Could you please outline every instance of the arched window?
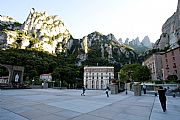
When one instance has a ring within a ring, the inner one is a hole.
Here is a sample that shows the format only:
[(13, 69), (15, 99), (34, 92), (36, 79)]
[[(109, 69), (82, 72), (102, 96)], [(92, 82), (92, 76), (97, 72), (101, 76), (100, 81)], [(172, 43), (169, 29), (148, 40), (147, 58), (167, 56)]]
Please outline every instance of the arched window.
[(92, 80), (92, 89), (94, 89), (94, 80)]
[(88, 84), (88, 80), (87, 79), (85, 84), (87, 89)]
[(103, 89), (103, 80), (101, 80), (101, 89)]
[(99, 89), (99, 81), (97, 79), (96, 84), (96, 89)]

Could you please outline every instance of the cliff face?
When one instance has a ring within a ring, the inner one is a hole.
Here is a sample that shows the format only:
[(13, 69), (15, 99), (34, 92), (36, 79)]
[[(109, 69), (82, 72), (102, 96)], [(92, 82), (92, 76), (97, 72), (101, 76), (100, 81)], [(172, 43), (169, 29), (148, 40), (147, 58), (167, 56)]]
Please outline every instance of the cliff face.
[(127, 63), (129, 64), (134, 62), (135, 60), (136, 62), (137, 55), (132, 48), (127, 45), (122, 44), (117, 41), (113, 34), (104, 35), (98, 32), (94, 32), (90, 34), (89, 34), (82, 39), (80, 41), (81, 46), (80, 49), (81, 51), (78, 56), (79, 60), (77, 64), (80, 65), (81, 65), (81, 62), (88, 60), (92, 55), (93, 53), (98, 59), (98, 57), (103, 60), (106, 60), (112, 63), (118, 62), (123, 63)]
[(179, 46), (178, 43), (179, 38), (180, 40), (180, 0), (178, 0), (178, 4), (176, 12), (169, 18), (167, 20), (163, 25), (162, 28), (162, 33), (159, 40), (157, 40), (154, 46), (154, 49), (165, 49), (166, 47), (170, 49), (171, 49), (175, 48)]
[(18, 22), (12, 18), (8, 16), (4, 16), (0, 15), (0, 30), (6, 29), (11, 30), (15, 30), (20, 29), (21, 25), (22, 24)]
[[(59, 16), (48, 16), (46, 12), (42, 13), (40, 12), (36, 12), (35, 9), (31, 9), (30, 13), (27, 18), (27, 19), (23, 24), (18, 27), (14, 28), (16, 22), (5, 22), (5, 19), (1, 20), (4, 26), (10, 26), (11, 29), (0, 32), (1, 48), (6, 48), (4, 49), (11, 47), (23, 49), (28, 48), (34, 48), (40, 50), (46, 51), (50, 53), (54, 54), (58, 52), (63, 52), (70, 48), (67, 47), (71, 47), (70, 40), (71, 36), (69, 32), (64, 25), (64, 23), (57, 17)], [(5, 41), (4, 46), (2, 40), (4, 38), (8, 41)]]

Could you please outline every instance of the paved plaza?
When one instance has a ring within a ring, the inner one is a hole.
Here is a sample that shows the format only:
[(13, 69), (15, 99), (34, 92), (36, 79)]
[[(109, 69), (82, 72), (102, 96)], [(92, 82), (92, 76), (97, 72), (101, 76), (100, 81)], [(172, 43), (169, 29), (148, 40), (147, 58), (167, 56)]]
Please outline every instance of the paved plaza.
[(86, 90), (86, 96), (80, 96), (82, 90), (73, 90), (45, 89), (16, 89), (12, 90), (0, 90), (0, 120), (180, 120), (180, 97), (173, 98), (172, 96), (167, 96), (167, 111), (163, 112), (160, 105), (158, 97), (149, 94), (140, 96), (134, 96), (132, 92), (128, 91), (128, 94), (123, 93), (111, 95), (108, 99), (105, 94), (105, 91), (101, 90)]

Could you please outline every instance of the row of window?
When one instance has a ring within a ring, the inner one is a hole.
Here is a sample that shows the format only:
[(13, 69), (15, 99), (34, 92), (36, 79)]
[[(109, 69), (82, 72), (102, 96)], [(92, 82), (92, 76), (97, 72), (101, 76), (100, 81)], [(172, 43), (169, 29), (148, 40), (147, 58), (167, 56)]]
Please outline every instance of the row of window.
[[(174, 73), (177, 74), (179, 72), (176, 70), (174, 70)], [(170, 72), (171, 71), (167, 71), (169, 75)]]
[[(97, 76), (99, 76), (99, 73), (96, 73)], [(86, 73), (86, 76), (88, 76), (88, 73)], [(101, 73), (101, 76), (103, 76), (103, 73)], [(109, 76), (111, 76), (111, 73), (109, 73)], [(92, 73), (93, 76), (96, 74)], [(107, 76), (107, 71), (106, 74)], [(91, 76), (91, 73), (90, 74)]]
[[(91, 88), (94, 89), (94, 88), (98, 89), (102, 89), (103, 87), (103, 83), (104, 85), (103, 80), (100, 81), (101, 87), (99, 87), (99, 81), (96, 81), (96, 85), (95, 87), (95, 83), (93, 79), (91, 82)], [(86, 87), (87, 89), (88, 81), (88, 80), (86, 80)]]
[[(174, 62), (175, 61), (175, 57), (172, 57), (172, 61)], [(165, 59), (166, 63), (168, 62), (168, 59)]]
[[(174, 56), (174, 51), (171, 51), (171, 55)], [(167, 57), (167, 53), (165, 53), (165, 57)], [(180, 53), (180, 47), (179, 49), (179, 55)]]
[[(173, 68), (177, 68), (176, 63), (173, 63)], [(167, 69), (169, 69), (169, 65), (167, 63), (166, 68)]]
[[(97, 79), (101, 78), (101, 80), (105, 78), (101, 77), (97, 77)], [(112, 76), (108, 77), (106, 77), (106, 79), (109, 78), (110, 81), (111, 77)], [(92, 78), (93, 79), (95, 79), (94, 75)], [(88, 79), (88, 77), (85, 78)]]

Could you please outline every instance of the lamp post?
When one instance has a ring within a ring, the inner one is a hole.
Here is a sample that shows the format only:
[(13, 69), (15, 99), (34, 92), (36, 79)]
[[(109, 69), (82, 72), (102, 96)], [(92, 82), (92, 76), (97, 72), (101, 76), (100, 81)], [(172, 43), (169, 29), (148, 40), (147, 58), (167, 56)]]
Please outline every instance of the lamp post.
[(32, 87), (34, 84), (34, 77), (32, 80)]
[(127, 94), (127, 81), (126, 83), (126, 96)]
[(59, 81), (60, 83), (60, 90), (61, 88), (61, 80)]
[(53, 87), (54, 89), (54, 85), (55, 81), (51, 81), (53, 82)]

